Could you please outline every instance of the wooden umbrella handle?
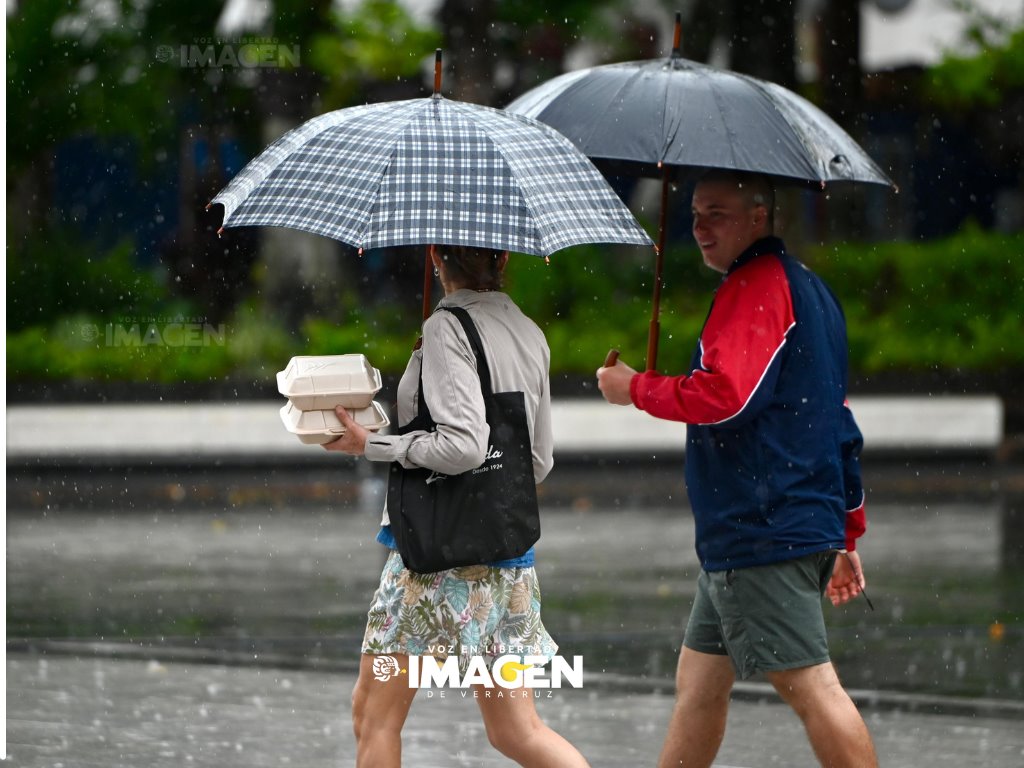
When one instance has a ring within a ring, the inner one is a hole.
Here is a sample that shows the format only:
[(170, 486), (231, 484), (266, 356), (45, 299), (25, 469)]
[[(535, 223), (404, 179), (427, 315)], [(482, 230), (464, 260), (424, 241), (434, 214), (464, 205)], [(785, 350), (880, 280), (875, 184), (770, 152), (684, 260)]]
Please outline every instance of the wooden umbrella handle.
[(611, 367), (615, 365), (618, 359), (620, 354), (619, 350), (614, 348), (609, 350), (605, 359), (603, 367)]

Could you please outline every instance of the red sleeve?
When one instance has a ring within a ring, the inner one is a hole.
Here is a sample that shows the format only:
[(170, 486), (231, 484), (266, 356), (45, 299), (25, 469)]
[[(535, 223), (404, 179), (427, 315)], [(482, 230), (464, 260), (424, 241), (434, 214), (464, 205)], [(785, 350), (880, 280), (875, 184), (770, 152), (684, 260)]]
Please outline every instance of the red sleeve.
[(859, 506), (851, 510), (847, 510), (845, 521), (845, 544), (847, 551), (851, 552), (856, 550), (856, 540), (862, 536), (866, 530), (866, 521), (865, 504), (862, 496), (862, 500)]
[(795, 320), (789, 286), (781, 262), (775, 257), (766, 256), (755, 259), (729, 275), (720, 286), (700, 338), (701, 365), (690, 374), (671, 377), (648, 371), (633, 377), (630, 388), (631, 399), (637, 407), (659, 418), (695, 424), (723, 424), (743, 415), (749, 417), (758, 411), (772, 391), (777, 370), (772, 364), (777, 360)]
[(856, 541), (866, 532), (865, 497), (860, 471), (859, 459), (863, 446), (863, 437), (855, 421), (848, 401), (844, 401), (843, 418), (843, 429), (841, 445), (843, 464), (843, 474), (847, 508), (845, 522), (845, 543), (847, 551), (855, 551)]

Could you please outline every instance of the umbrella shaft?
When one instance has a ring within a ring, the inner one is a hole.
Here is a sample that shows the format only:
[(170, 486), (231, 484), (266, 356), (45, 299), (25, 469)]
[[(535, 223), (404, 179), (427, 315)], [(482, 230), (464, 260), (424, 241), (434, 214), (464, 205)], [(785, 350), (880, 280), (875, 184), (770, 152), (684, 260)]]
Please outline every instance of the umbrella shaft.
[(428, 248), (425, 253), (424, 260), (423, 302), (422, 307), (423, 320), (425, 320), (430, 316), (431, 308), (432, 264)]
[(660, 307), (666, 231), (667, 213), (669, 194), (669, 167), (663, 164), (662, 177), (661, 203), (659, 218), (659, 229), (652, 302), (652, 313), (649, 332), (647, 359), (647, 370), (655, 370), (657, 366), (658, 343), (660, 331)]

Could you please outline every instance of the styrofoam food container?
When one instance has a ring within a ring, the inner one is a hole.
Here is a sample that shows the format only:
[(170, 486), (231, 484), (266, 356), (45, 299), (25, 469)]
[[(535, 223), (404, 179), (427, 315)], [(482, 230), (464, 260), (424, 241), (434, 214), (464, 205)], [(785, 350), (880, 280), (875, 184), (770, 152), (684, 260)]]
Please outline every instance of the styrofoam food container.
[(362, 354), (347, 354), (343, 355), (301, 356), (292, 357), (285, 369), (277, 373), (278, 390), (299, 410), (305, 411), (333, 409), (337, 404), (349, 409), (369, 408), (376, 393), (382, 388), (381, 375)]
[[(323, 444), (334, 440), (344, 434), (346, 430), (337, 417), (333, 410), (299, 410), (291, 402), (280, 408), (280, 416), (287, 430), (297, 436), (301, 442), (309, 444)], [(375, 400), (368, 407), (348, 411), (355, 421), (369, 431), (377, 431), (389, 424), (389, 419), (381, 406)]]

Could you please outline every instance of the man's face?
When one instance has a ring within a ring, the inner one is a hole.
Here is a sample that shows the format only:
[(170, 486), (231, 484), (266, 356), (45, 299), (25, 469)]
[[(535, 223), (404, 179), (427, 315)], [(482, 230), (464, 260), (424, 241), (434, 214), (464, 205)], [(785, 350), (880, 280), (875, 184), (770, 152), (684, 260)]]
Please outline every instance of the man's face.
[(720, 181), (705, 181), (697, 184), (692, 197), (693, 235), (707, 266), (719, 272), (725, 273), (736, 258), (755, 241), (766, 234), (766, 222), (767, 212), (764, 206), (751, 206), (734, 183)]

